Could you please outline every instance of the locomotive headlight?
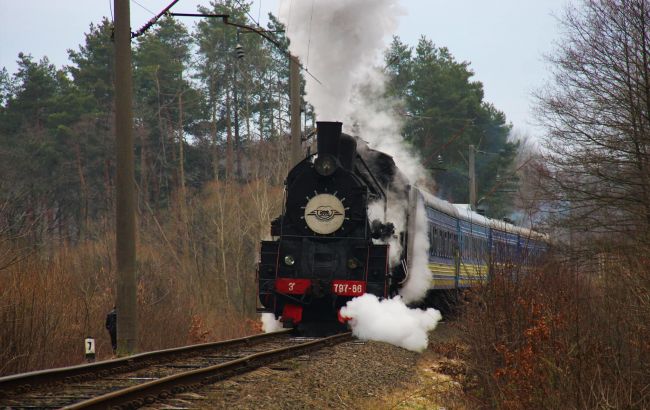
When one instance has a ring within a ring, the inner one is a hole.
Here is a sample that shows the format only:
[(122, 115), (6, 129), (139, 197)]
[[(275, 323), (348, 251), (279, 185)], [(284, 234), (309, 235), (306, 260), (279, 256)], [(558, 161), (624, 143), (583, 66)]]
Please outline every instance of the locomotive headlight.
[(353, 257), (353, 258), (348, 259), (347, 263), (347, 267), (351, 270), (353, 270), (361, 266), (361, 262), (357, 259)]
[(284, 263), (288, 266), (292, 266), (295, 264), (295, 260), (293, 256), (291, 255), (286, 255), (284, 258)]
[(336, 170), (338, 166), (336, 159), (332, 156), (328, 155), (324, 155), (318, 157), (315, 161), (314, 165), (316, 172), (322, 176), (329, 176), (333, 174)]

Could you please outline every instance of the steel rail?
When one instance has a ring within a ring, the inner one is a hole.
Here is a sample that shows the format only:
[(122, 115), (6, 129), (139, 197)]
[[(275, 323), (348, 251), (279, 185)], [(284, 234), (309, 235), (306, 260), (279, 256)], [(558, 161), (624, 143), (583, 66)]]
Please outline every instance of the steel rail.
[(203, 368), (180, 373), (149, 382), (119, 390), (65, 407), (64, 409), (94, 409), (117, 408), (135, 408), (163, 400), (173, 395), (198, 388), (204, 385), (212, 383), (243, 373), (256, 369), (264, 365), (300, 355), (315, 350), (351, 340), (353, 336), (348, 332), (296, 345), (254, 354), (227, 362)]
[(259, 342), (271, 338), (291, 333), (291, 328), (276, 332), (256, 335), (223, 341), (199, 344), (148, 352), (121, 358), (80, 365), (22, 373), (0, 378), (0, 397), (5, 396), (11, 391), (22, 393), (36, 387), (50, 384), (105, 377), (109, 374), (127, 372), (161, 361), (172, 356), (185, 355), (201, 351), (207, 351), (222, 348)]

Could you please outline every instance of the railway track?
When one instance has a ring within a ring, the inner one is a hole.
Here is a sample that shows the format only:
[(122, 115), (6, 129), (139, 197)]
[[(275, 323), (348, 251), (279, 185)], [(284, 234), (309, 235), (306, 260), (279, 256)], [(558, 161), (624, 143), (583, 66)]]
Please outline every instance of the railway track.
[(71, 367), (33, 372), (0, 378), (0, 409), (35, 409), (62, 408), (75, 409), (136, 408), (169, 398), (176, 394), (195, 390), (204, 385), (216, 382), (282, 360), (302, 355), (308, 352), (350, 340), (351, 334), (345, 333), (324, 338), (314, 339), (290, 337), (289, 330), (221, 342), (196, 345), (145, 353), (124, 358)]

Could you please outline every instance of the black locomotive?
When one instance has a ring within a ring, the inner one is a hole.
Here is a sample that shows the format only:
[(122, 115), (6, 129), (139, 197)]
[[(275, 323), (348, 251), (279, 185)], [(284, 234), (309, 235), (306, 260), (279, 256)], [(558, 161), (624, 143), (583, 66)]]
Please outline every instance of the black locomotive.
[[(260, 262), (258, 268), (260, 311), (273, 313), (280, 318), (286, 327), (293, 327), (302, 322), (336, 321), (338, 310), (354, 297), (369, 293), (384, 297), (388, 295), (392, 286), (388, 269), (388, 244), (373, 244), (373, 238), (379, 239), (393, 234), (392, 225), (375, 221), (371, 224), (368, 217), (368, 203), (376, 201), (386, 201), (385, 186), (391, 175), (384, 175), (383, 181), (378, 179), (358, 152), (356, 139), (341, 132), (341, 122), (317, 122), (317, 154), (308, 156), (290, 171), (285, 183), (285, 204), (283, 213), (271, 223), (272, 241), (262, 241)], [(374, 152), (387, 163), (393, 162), (389, 156)]]

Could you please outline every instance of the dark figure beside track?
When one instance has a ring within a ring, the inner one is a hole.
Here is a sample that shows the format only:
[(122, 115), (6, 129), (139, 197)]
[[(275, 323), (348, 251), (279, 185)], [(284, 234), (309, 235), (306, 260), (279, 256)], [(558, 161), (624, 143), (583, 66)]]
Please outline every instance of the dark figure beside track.
[(114, 306), (112, 310), (107, 314), (106, 319), (105, 326), (108, 331), (110, 335), (112, 348), (113, 350), (113, 354), (115, 354), (117, 350), (117, 333), (116, 335), (117, 327), (117, 316), (116, 307)]

